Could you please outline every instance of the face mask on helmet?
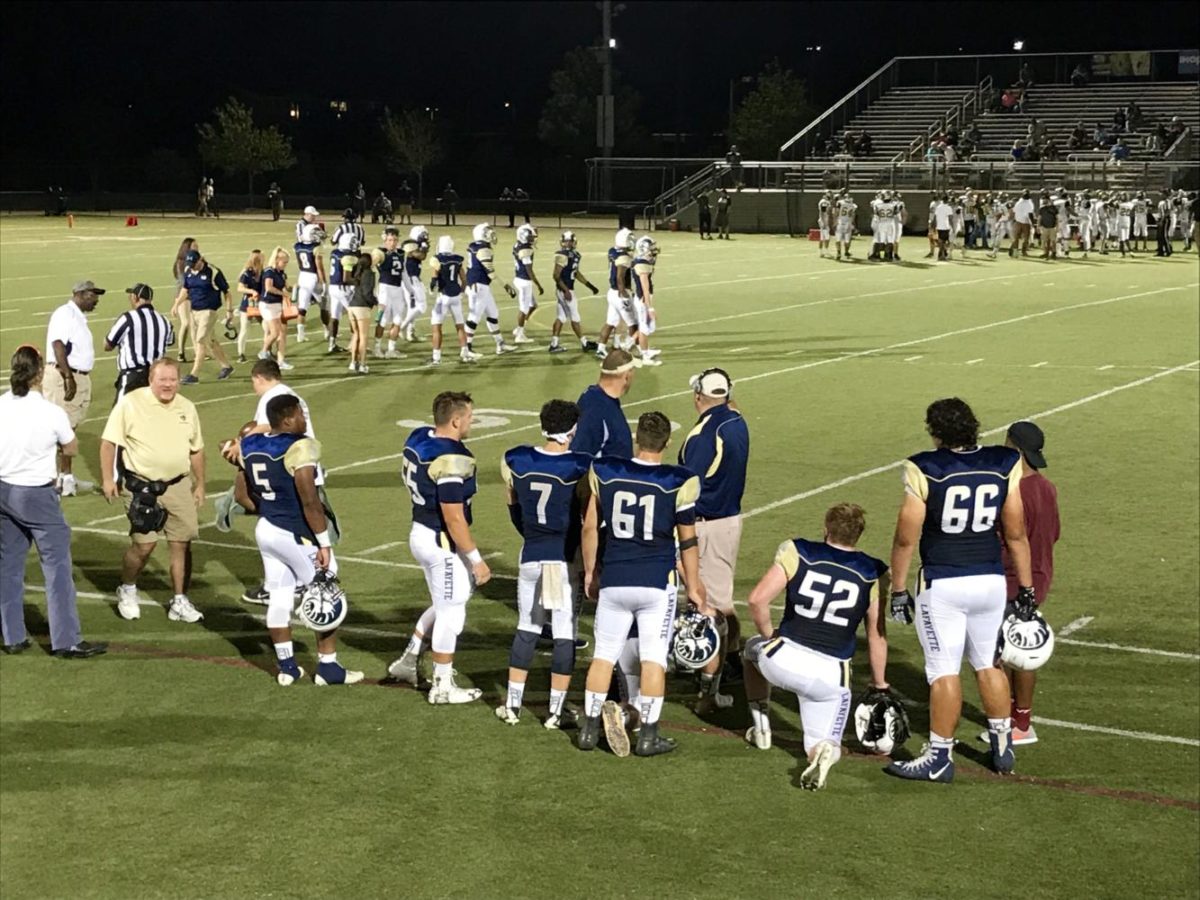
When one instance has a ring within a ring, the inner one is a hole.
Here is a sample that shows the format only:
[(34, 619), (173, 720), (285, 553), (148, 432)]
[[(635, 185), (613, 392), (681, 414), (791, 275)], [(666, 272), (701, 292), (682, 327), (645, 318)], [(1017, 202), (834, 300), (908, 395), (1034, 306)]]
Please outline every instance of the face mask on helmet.
[(692, 608), (690, 608), (675, 619), (671, 645), (672, 655), (678, 666), (690, 670), (700, 670), (718, 655), (720, 648), (720, 635), (713, 620)]
[(348, 611), (348, 600), (336, 577), (323, 570), (318, 572), (312, 583), (305, 588), (296, 614), (306, 626), (319, 634), (335, 630), (345, 619)]
[(857, 705), (854, 716), (856, 735), (861, 745), (869, 750), (886, 755), (890, 754), (908, 739), (910, 732), (906, 710), (890, 694), (880, 691), (870, 691)]
[(1052, 655), (1054, 647), (1054, 634), (1052, 629), (1040, 614), (1035, 612), (1029, 620), (1022, 620), (1015, 616), (1009, 616), (1001, 626), (999, 637), (999, 655), (1002, 663), (1014, 669), (1025, 671), (1033, 671), (1041, 667)]

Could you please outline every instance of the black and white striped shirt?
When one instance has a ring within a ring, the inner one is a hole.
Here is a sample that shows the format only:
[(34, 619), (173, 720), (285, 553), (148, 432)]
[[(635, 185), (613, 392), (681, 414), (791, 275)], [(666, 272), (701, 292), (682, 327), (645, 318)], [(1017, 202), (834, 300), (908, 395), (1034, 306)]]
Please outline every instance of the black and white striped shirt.
[(364, 227), (358, 223), (342, 222), (335, 231), (332, 240), (332, 246), (336, 248), (341, 237), (345, 234), (352, 234), (356, 236), (360, 247), (364, 246), (366, 241), (366, 236)]
[(106, 337), (107, 344), (119, 348), (118, 369), (122, 372), (148, 367), (156, 360), (165, 355), (167, 346), (175, 343), (174, 331), (168, 320), (147, 303), (139, 306), (121, 315), (113, 325)]

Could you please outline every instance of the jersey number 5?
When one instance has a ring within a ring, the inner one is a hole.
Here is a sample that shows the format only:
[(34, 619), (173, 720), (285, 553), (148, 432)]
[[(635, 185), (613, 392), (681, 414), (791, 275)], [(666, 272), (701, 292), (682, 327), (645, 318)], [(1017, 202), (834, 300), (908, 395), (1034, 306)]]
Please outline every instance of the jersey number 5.
[(857, 604), (860, 593), (859, 586), (847, 580), (833, 581), (832, 577), (816, 571), (809, 570), (798, 589), (798, 593), (807, 603), (796, 603), (794, 609), (802, 617), (813, 619), (821, 618), (825, 622), (831, 625), (844, 627), (850, 624), (849, 619), (837, 613), (853, 607)]
[(979, 533), (990, 531), (994, 528), (999, 512), (999, 507), (996, 502), (1000, 493), (999, 485), (981, 485), (974, 492), (974, 498), (972, 503), (972, 488), (967, 486), (954, 486), (947, 489), (943, 509), (941, 526), (943, 532), (949, 534), (959, 534), (965, 532), (969, 523), (971, 531)]
[(268, 501), (272, 501), (276, 499), (276, 495), (270, 485), (267, 476), (267, 465), (264, 463), (251, 463), (251, 477), (253, 481), (258, 489), (261, 499)]
[(412, 501), (415, 505), (421, 506), (425, 505), (425, 501), (418, 488), (413, 475), (414, 466), (407, 458), (402, 465), (402, 479), (409, 490), (411, 495)]
[(652, 494), (639, 498), (633, 492), (619, 491), (614, 494), (611, 526), (613, 536), (622, 539), (635, 538), (637, 527), (635, 509), (640, 506), (643, 511), (642, 538), (648, 542), (653, 541), (653, 525), (655, 498)]

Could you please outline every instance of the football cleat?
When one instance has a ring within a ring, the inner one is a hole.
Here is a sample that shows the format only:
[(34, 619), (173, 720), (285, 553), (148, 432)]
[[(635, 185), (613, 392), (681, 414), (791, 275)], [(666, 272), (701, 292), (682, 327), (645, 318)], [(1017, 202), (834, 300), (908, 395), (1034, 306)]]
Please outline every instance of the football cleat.
[(120, 616), (127, 620), (135, 620), (140, 618), (140, 606), (138, 594), (136, 588), (127, 591), (123, 585), (118, 588), (117, 595), (117, 610)]
[(502, 341), (496, 347), (496, 355), (502, 355), (506, 353), (515, 352), (517, 348)]
[(560, 714), (550, 714), (543, 723), (543, 727), (549, 730), (560, 730), (566, 728), (573, 728), (578, 726), (580, 718), (576, 710), (564, 706)]
[(482, 359), (482, 354), (468, 350), (464, 350), (461, 354), (460, 358), (464, 361), (469, 362), (474, 362)]
[(495, 708), (494, 713), (499, 720), (509, 725), (517, 725), (520, 723), (519, 710), (514, 709), (506, 705), (502, 705)]
[(241, 599), (245, 603), (265, 606), (269, 604), (270, 594), (261, 583), (256, 589), (249, 589), (244, 592)]
[(420, 685), (419, 660), (417, 656), (406, 653), (389, 665), (387, 671), (390, 678), (416, 687)]
[(317, 686), (328, 686), (344, 684), (353, 684), (363, 681), (364, 673), (360, 671), (347, 670), (337, 662), (332, 663), (319, 663), (314, 681)]
[(601, 716), (585, 716), (580, 723), (577, 739), (577, 745), (580, 750), (587, 751), (592, 751), (598, 746), (601, 729)]
[(640, 757), (646, 757), (664, 754), (673, 751), (677, 746), (676, 742), (671, 739), (660, 737), (658, 733), (658, 723), (643, 725), (633, 752)]
[(387, 359), (404, 359), (407, 355), (396, 350), (387, 350), (383, 356)]
[(772, 738), (771, 731), (757, 728), (752, 725), (747, 730), (745, 734), (746, 741), (755, 747), (760, 750), (770, 750), (772, 743)]
[(606, 740), (610, 749), (618, 757), (624, 758), (630, 755), (630, 745), (628, 735), (625, 729), (624, 719), (620, 705), (614, 701), (608, 700), (603, 703), (601, 711), (601, 719)]
[(903, 762), (894, 761), (885, 768), (885, 773), (908, 780), (926, 781), (940, 783), (952, 783), (954, 777), (955, 765), (948, 751), (941, 753), (936, 752), (926, 744), (921, 755), (912, 760)]
[(609, 352), (605, 345), (598, 344), (595, 350), (596, 357), (602, 360), (605, 359)]
[[(1013, 747), (1029, 745), (1037, 743), (1039, 739), (1032, 724), (1028, 730), (1022, 730), (1013, 725), (1011, 732), (1011, 743)], [(978, 735), (978, 740), (983, 743), (990, 743), (990, 731), (984, 730)]]
[(800, 787), (806, 790), (821, 790), (825, 785), (829, 769), (835, 763), (836, 749), (833, 744), (827, 741), (821, 741), (810, 764), (802, 773), (800, 777)]
[(1015, 764), (1015, 755), (1013, 747), (1012, 734), (1011, 730), (1006, 730), (1001, 732), (993, 733), (989, 731), (989, 742), (991, 746), (992, 769), (999, 774), (1012, 774)]
[(554, 354), (559, 354), (567, 352), (567, 348), (559, 344), (555, 344), (557, 345), (552, 345), (548, 348), (548, 352)]
[(483, 692), (476, 688), (464, 688), (456, 684), (454, 677), (456, 673), (452, 671), (448, 677), (440, 678), (435, 677), (427, 699), (431, 705), (464, 704), (479, 699)]
[(301, 680), (304, 676), (304, 670), (292, 661), (289, 666), (281, 666), (276, 677), (277, 683), (282, 686), (289, 686)]

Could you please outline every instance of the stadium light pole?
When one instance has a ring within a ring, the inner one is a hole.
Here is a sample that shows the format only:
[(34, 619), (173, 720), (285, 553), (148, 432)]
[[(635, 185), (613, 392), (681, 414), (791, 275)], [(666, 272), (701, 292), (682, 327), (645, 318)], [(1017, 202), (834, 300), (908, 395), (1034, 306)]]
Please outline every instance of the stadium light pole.
[[(623, 3), (612, 4), (612, 0), (602, 0), (597, 5), (600, 10), (602, 19), (602, 31), (599, 49), (602, 71), (602, 93), (597, 99), (597, 144), (601, 151), (601, 157), (607, 160), (612, 158), (615, 131), (614, 100), (612, 92), (612, 52), (616, 47), (616, 41), (612, 34), (612, 18), (626, 8)], [(611, 170), (606, 161), (602, 166), (602, 172), (600, 186), (600, 200), (611, 200)]]

